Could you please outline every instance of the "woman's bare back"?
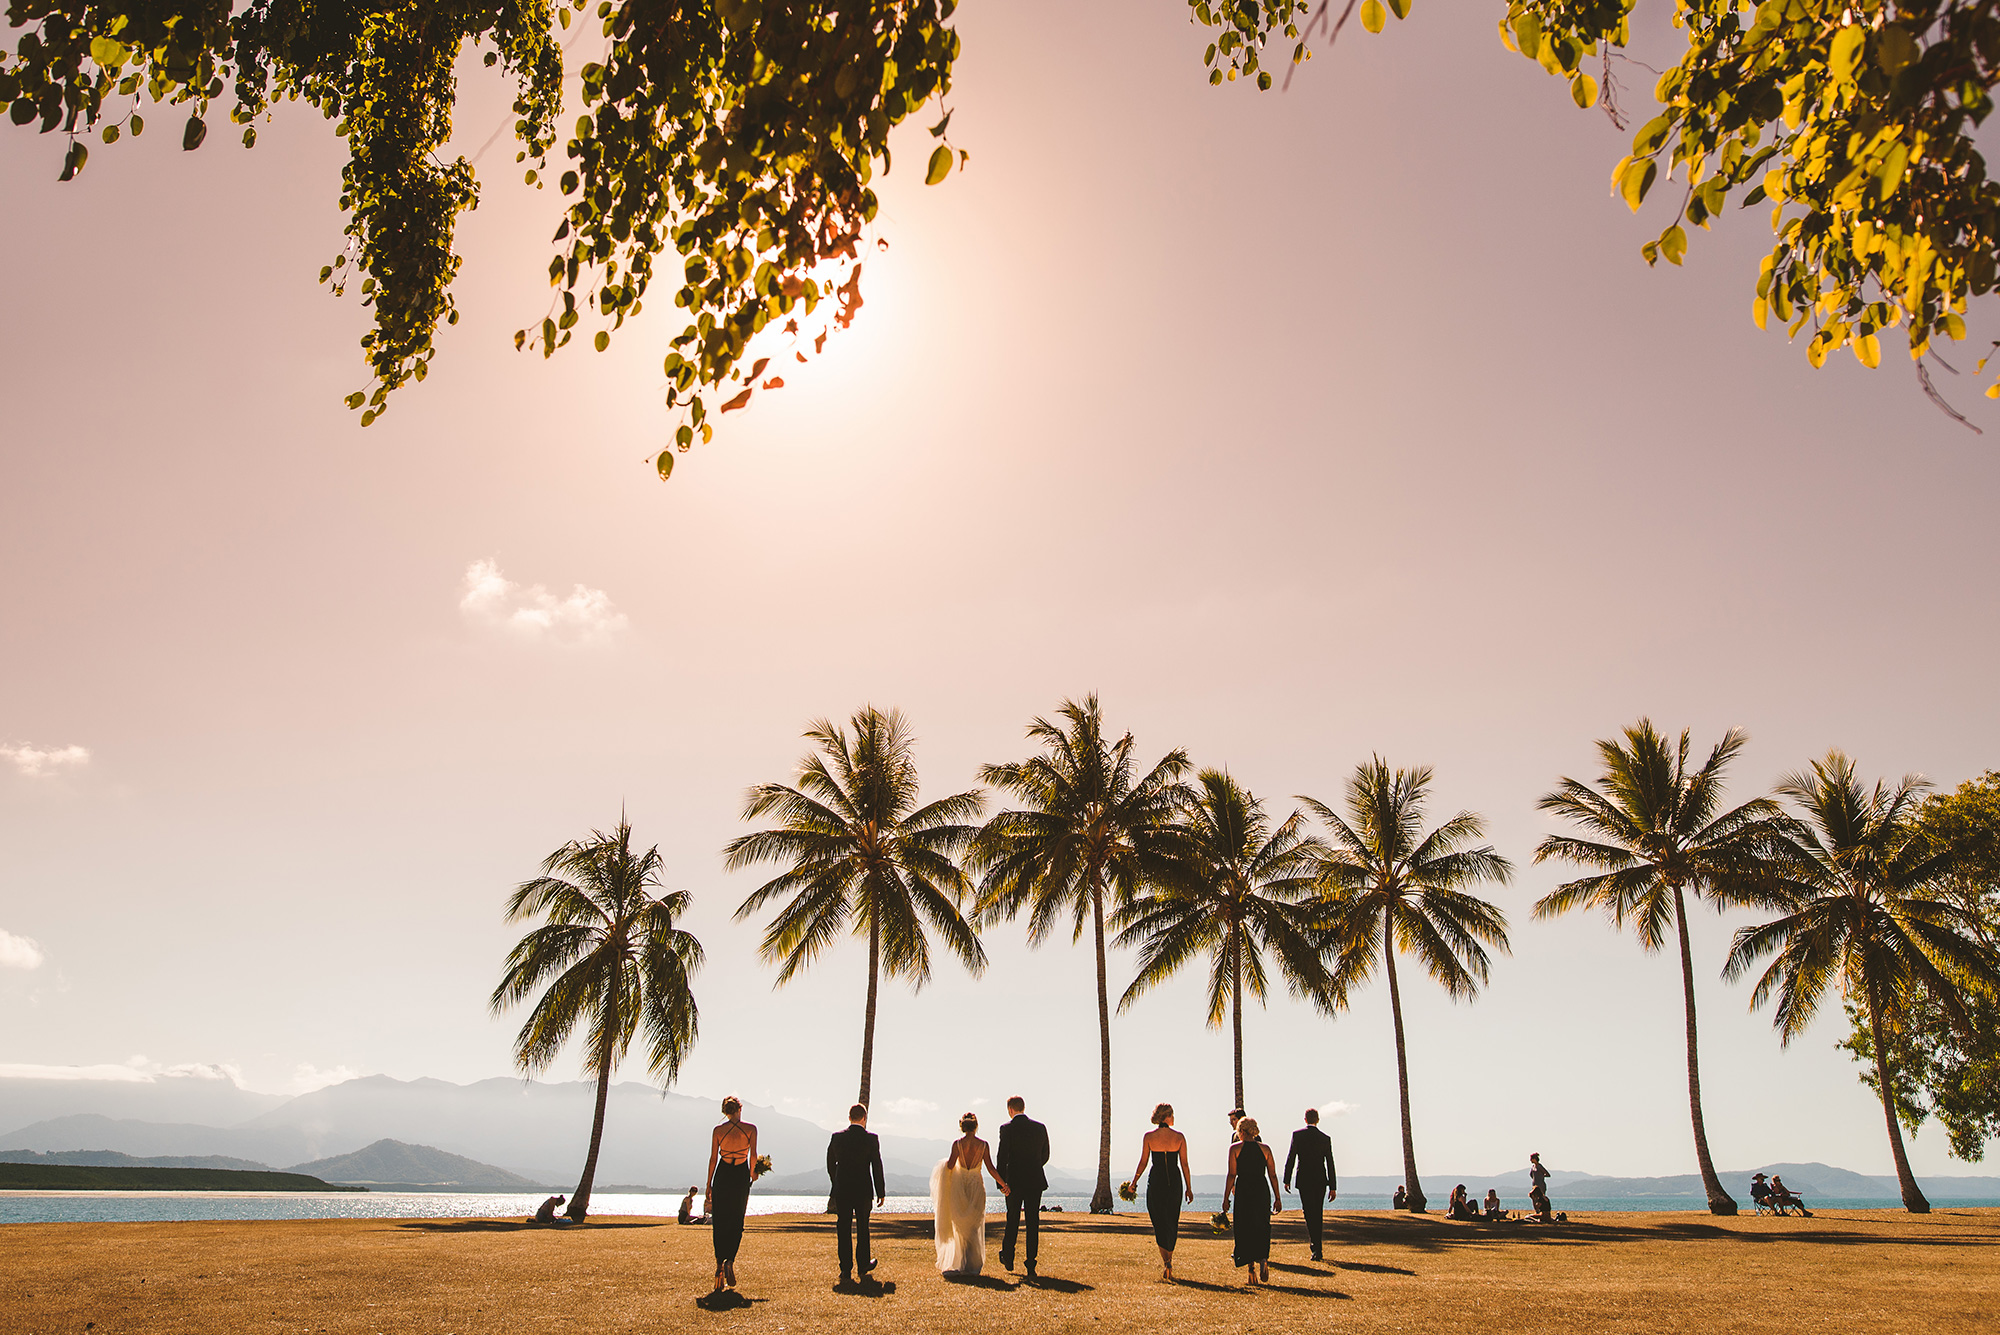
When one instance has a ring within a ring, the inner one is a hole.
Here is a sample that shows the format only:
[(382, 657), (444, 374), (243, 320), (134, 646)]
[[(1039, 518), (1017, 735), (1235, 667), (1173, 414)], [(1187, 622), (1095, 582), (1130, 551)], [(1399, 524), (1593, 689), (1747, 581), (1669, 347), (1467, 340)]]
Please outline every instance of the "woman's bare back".
[(967, 1134), (953, 1144), (948, 1166), (955, 1168), (976, 1170), (990, 1165), (990, 1153), (988, 1144), (974, 1134)]

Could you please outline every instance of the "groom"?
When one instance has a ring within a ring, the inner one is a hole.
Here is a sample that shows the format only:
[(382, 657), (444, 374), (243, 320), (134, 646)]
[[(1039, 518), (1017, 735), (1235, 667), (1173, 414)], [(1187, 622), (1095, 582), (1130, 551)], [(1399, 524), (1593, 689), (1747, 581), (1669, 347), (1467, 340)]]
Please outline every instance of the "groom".
[(842, 1286), (852, 1284), (856, 1266), (864, 1280), (876, 1267), (869, 1239), (871, 1205), (881, 1205), (885, 1195), (885, 1183), (878, 1138), (866, 1130), (867, 1108), (859, 1102), (850, 1108), (848, 1128), (831, 1136), (827, 1154), (827, 1170), (837, 1217), (838, 1254)]
[(1040, 1200), (1048, 1185), (1044, 1170), (1050, 1156), (1046, 1126), (1025, 1116), (1025, 1099), (1015, 1095), (1006, 1102), (1011, 1118), (999, 1128), (995, 1171), (1007, 1185), (1006, 1222), (1000, 1254), (1001, 1266), (1012, 1272), (1018, 1232), (1025, 1213), (1025, 1274), (1030, 1278), (1036, 1278)]

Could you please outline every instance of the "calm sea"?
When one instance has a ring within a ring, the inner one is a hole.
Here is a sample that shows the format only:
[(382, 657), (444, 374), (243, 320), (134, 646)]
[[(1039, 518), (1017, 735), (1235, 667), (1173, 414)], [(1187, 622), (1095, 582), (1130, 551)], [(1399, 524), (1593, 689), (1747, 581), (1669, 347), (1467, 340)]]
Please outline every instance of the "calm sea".
[[(526, 1218), (540, 1205), (544, 1195), (408, 1193), (61, 1192), (45, 1193), (0, 1191), (0, 1223), (261, 1220), (344, 1218)], [(1557, 1199), (1555, 1208), (1577, 1214), (1706, 1209), (1700, 1198)], [(646, 1194), (596, 1194), (591, 1201), (592, 1214), (673, 1217), (678, 1212), (679, 1196)], [(824, 1207), (824, 1197), (755, 1194), (749, 1202), (750, 1214), (819, 1213)], [(1813, 1209), (1892, 1211), (1901, 1209), (1893, 1200), (1838, 1200), (1808, 1201)], [(882, 1213), (929, 1214), (931, 1207), (928, 1197), (898, 1196), (887, 1199)], [(1066, 1212), (1087, 1213), (1088, 1197), (1051, 1196), (1044, 1199), (1044, 1207), (1061, 1206)], [(1220, 1208), (1220, 1196), (1198, 1194), (1185, 1213), (1196, 1216), (1212, 1214)], [(1933, 1200), (1934, 1206), (1997, 1206), (2000, 1200)], [(1342, 1200), (1340, 1211), (1388, 1207)], [(1144, 1213), (1140, 1208), (1120, 1203), (1120, 1213)]]

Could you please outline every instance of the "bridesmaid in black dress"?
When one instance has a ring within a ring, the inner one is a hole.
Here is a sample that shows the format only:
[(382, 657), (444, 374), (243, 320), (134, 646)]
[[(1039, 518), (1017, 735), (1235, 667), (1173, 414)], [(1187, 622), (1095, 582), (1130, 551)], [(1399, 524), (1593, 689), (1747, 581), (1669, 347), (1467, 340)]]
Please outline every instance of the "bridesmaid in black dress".
[(1162, 1281), (1173, 1282), (1172, 1261), (1177, 1238), (1182, 1201), (1193, 1201), (1191, 1169), (1188, 1164), (1185, 1137), (1173, 1128), (1174, 1112), (1170, 1104), (1160, 1103), (1150, 1117), (1154, 1127), (1142, 1140), (1142, 1154), (1132, 1180), (1146, 1176), (1146, 1202), (1163, 1268)]
[(713, 1130), (705, 1200), (712, 1227), (712, 1238), (716, 1267), (714, 1291), (737, 1284), (733, 1265), (741, 1242), (749, 1192), (757, 1170), (757, 1127), (741, 1121), (742, 1104), (732, 1095), (722, 1100), (721, 1109), (726, 1120)]
[(1237, 1210), (1233, 1218), (1234, 1264), (1252, 1269), (1247, 1282), (1269, 1282), (1269, 1260), (1271, 1240), (1271, 1218), (1281, 1207), (1280, 1187), (1272, 1151), (1259, 1140), (1260, 1127), (1254, 1118), (1244, 1117), (1238, 1124), (1238, 1143), (1232, 1146), (1222, 1208), (1227, 1213), (1233, 1193)]

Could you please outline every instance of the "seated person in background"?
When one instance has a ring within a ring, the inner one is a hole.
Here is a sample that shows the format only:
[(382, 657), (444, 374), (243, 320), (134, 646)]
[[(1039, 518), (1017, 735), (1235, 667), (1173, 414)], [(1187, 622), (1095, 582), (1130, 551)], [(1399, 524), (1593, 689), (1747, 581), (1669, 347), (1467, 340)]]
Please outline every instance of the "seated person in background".
[(1544, 1223), (1555, 1223), (1552, 1213), (1550, 1200), (1544, 1187), (1538, 1181), (1531, 1190), (1530, 1200), (1534, 1219)]
[(1488, 1221), (1499, 1221), (1507, 1218), (1508, 1212), (1502, 1208), (1501, 1202), (1496, 1189), (1489, 1189), (1483, 1203), (1484, 1218)]
[(1772, 1192), (1765, 1175), (1761, 1171), (1753, 1174), (1750, 1189), (1750, 1194), (1755, 1204), (1762, 1206), (1770, 1205)]
[(1392, 1199), (1392, 1209), (1401, 1210), (1407, 1208), (1407, 1194), (1405, 1186), (1399, 1185), (1395, 1190)]
[(1811, 1217), (1811, 1213), (1804, 1205), (1802, 1198), (1785, 1187), (1781, 1175), (1773, 1175), (1770, 1181), (1770, 1202), (1782, 1215), (1789, 1208), (1795, 1209), (1802, 1217)]
[(1448, 1205), (1448, 1217), (1453, 1220), (1468, 1221), (1477, 1221), (1478, 1215), (1470, 1203), (1468, 1191), (1464, 1184), (1458, 1184), (1451, 1193)]
[(559, 1194), (546, 1199), (537, 1210), (532, 1221), (537, 1224), (553, 1224), (557, 1222), (557, 1210), (565, 1204), (566, 1197)]
[(707, 1215), (696, 1215), (694, 1204), (700, 1188), (691, 1186), (681, 1204), (678, 1213), (678, 1223), (682, 1225), (690, 1225), (705, 1224), (709, 1222)]

